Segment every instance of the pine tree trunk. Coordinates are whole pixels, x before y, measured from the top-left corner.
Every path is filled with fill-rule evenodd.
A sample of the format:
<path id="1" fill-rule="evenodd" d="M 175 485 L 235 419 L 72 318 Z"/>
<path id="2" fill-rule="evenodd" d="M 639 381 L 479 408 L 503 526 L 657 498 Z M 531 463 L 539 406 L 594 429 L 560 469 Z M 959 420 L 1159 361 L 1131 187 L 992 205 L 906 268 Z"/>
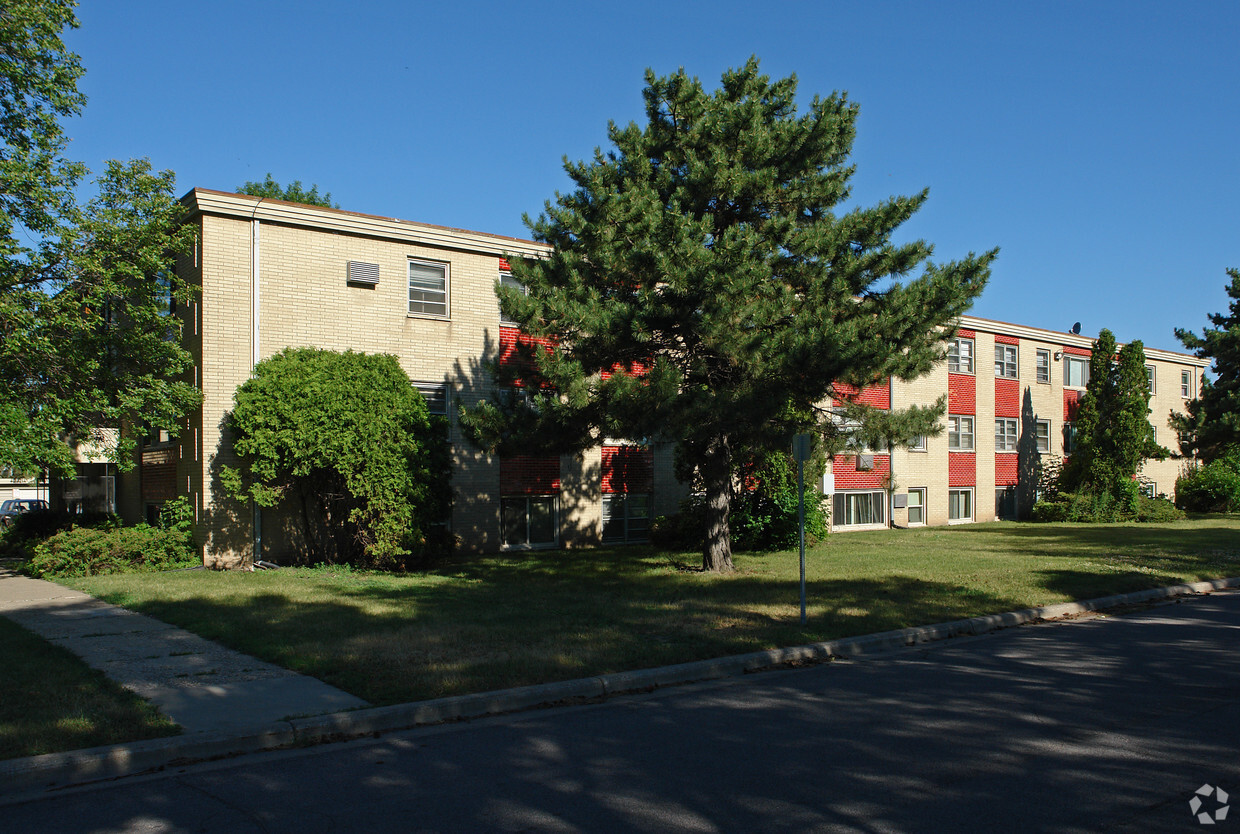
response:
<path id="1" fill-rule="evenodd" d="M 733 568 L 731 554 L 729 516 L 732 486 L 731 479 L 731 454 L 727 436 L 722 436 L 712 441 L 705 452 L 701 465 L 701 470 L 706 496 L 706 534 L 703 557 L 703 571 L 731 572 Z"/>

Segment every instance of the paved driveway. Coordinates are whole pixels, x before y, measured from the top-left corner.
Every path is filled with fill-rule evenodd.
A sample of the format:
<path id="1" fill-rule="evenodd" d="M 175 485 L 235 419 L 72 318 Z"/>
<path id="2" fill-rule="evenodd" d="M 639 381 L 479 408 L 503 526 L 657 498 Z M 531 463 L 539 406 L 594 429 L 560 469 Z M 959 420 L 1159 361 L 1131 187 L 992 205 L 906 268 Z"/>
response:
<path id="1" fill-rule="evenodd" d="M 379 739 L 257 756 L 130 779 L 0 809 L 5 831 L 167 831 L 290 832 L 351 831 L 691 831 L 695 832 L 810 831 L 1240 831 L 1240 811 L 1206 829 L 1191 814 L 1188 801 L 1203 784 L 1220 787 L 1240 799 L 1240 593 L 1229 591 L 1117 616 L 1032 626 L 931 645 L 873 658 L 661 691 L 651 695 L 394 734 Z M 1214 793 L 1202 802 L 1203 813 L 1220 810 Z"/>

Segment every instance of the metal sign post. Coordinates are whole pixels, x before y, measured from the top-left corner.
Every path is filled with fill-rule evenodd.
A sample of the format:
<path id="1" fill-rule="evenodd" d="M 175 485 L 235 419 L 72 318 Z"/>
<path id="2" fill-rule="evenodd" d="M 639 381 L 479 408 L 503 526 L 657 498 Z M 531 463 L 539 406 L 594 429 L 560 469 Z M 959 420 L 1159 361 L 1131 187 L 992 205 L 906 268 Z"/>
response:
<path id="1" fill-rule="evenodd" d="M 806 624 L 805 534 L 804 495 L 804 464 L 809 457 L 812 446 L 810 434 L 799 434 L 794 437 L 793 444 L 793 457 L 797 461 L 798 481 L 798 515 L 800 570 L 800 616 L 802 625 Z"/>

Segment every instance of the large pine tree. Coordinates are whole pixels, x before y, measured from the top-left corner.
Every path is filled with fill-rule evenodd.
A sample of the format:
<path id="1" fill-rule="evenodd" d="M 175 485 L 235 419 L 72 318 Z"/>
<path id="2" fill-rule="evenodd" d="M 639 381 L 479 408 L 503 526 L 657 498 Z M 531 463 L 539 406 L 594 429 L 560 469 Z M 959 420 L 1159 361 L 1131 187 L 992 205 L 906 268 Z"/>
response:
<path id="1" fill-rule="evenodd" d="M 1191 331 L 1176 328 L 1175 336 L 1199 357 L 1212 359 L 1216 380 L 1202 378 L 1199 396 L 1188 403 L 1188 415 L 1172 412 L 1171 420 L 1178 433 L 1182 450 L 1185 454 L 1199 456 L 1207 463 L 1225 456 L 1230 447 L 1240 447 L 1240 269 L 1227 269 L 1230 280 L 1226 290 L 1230 300 L 1228 314 L 1210 314 L 1209 318 L 1214 327 L 1204 328 L 1200 337 Z"/>
<path id="2" fill-rule="evenodd" d="M 552 246 L 546 260 L 512 262 L 514 275 L 527 292 L 499 287 L 502 312 L 549 347 L 531 354 L 544 385 L 525 384 L 529 396 L 484 404 L 464 417 L 477 439 L 494 448 L 506 439 L 528 444 L 541 437 L 564 448 L 589 446 L 607 435 L 675 441 L 679 463 L 706 495 L 705 570 L 732 568 L 728 515 L 739 466 L 756 450 L 785 447 L 794 432 L 816 429 L 831 439 L 840 425 L 827 408 L 834 381 L 861 384 L 889 377 L 916 378 L 942 357 L 954 323 L 984 287 L 995 251 L 940 265 L 929 262 L 932 247 L 924 241 L 894 244 L 891 236 L 927 199 L 927 192 L 834 212 L 848 201 L 857 106 L 841 94 L 814 98 L 803 115 L 797 113 L 795 76 L 772 82 L 753 60 L 723 75 L 721 88 L 711 93 L 682 70 L 665 78 L 646 71 L 646 124 L 608 125 L 612 149 L 586 162 L 564 164 L 577 189 L 548 202 L 539 220 L 525 219 L 535 238 Z M 884 418 L 888 434 L 932 433 L 944 406 Z"/>

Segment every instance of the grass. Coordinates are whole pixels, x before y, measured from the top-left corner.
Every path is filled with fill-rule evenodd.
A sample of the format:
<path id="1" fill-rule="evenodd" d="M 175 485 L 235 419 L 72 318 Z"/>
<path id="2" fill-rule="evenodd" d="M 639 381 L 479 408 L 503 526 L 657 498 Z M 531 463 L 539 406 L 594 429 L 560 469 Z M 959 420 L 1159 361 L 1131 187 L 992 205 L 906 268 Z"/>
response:
<path id="1" fill-rule="evenodd" d="M 100 597 L 175 624 L 260 658 L 319 678 L 379 705 L 634 669 L 842 637 L 1190 581 L 1240 575 L 1240 515 L 1154 525 L 989 524 L 841 534 L 807 551 L 808 625 L 800 625 L 797 552 L 736 555 L 737 572 L 726 576 L 701 573 L 695 554 L 667 554 L 645 547 L 523 553 L 460 559 L 423 574 L 395 575 L 326 568 L 247 573 L 202 571 L 95 577 L 66 583 Z"/>
<path id="2" fill-rule="evenodd" d="M 178 734 L 181 729 L 139 697 L 112 682 L 71 653 L 48 642 L 0 616 L 0 746 L 0 760 Z"/>

